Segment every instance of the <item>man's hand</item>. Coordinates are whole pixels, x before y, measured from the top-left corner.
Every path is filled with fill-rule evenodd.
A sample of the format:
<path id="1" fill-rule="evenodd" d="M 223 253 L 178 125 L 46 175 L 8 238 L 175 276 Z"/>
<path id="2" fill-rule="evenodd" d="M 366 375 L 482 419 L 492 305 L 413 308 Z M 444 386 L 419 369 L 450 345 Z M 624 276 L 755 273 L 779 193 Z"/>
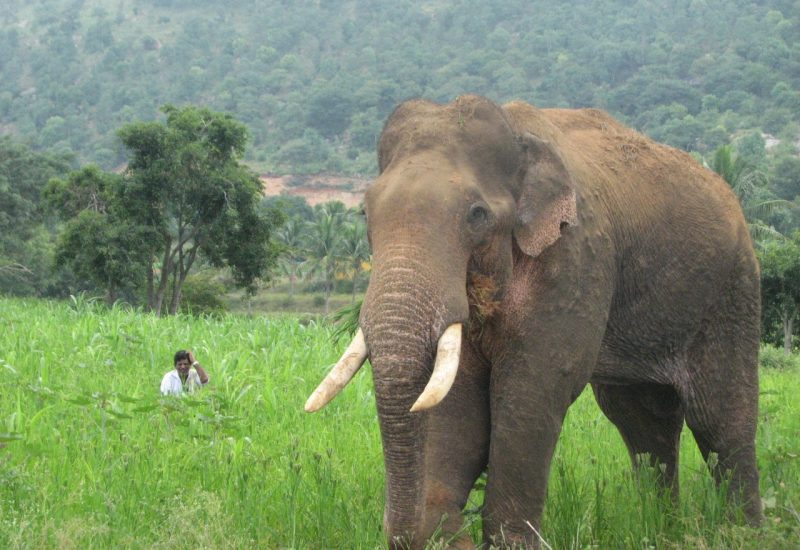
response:
<path id="1" fill-rule="evenodd" d="M 209 376 L 197 361 L 191 350 L 188 350 L 188 357 L 191 367 L 197 371 L 200 381 L 204 386 L 209 380 Z"/>

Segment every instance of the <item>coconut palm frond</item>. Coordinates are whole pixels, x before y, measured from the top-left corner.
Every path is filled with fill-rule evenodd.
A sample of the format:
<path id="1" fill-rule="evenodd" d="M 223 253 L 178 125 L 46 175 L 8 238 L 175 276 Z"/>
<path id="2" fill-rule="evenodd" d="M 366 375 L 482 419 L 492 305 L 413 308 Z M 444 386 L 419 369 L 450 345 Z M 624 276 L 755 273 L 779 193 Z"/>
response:
<path id="1" fill-rule="evenodd" d="M 765 242 L 778 240 L 779 241 L 787 240 L 785 236 L 773 227 L 767 225 L 759 221 L 752 223 L 748 223 L 748 228 L 752 239 L 757 248 L 762 249 Z"/>
<path id="2" fill-rule="evenodd" d="M 743 210 L 747 219 L 765 218 L 770 216 L 781 209 L 789 208 L 793 207 L 792 202 L 781 199 L 775 199 L 746 205 L 743 205 Z"/>
<path id="3" fill-rule="evenodd" d="M 758 190 L 767 187 L 768 179 L 765 173 L 759 170 L 751 169 L 745 162 L 741 166 L 734 171 L 734 179 L 729 183 L 742 204 L 745 204 L 752 200 Z"/>
<path id="4" fill-rule="evenodd" d="M 714 153 L 709 166 L 726 181 L 734 191 L 742 203 L 751 199 L 757 189 L 766 187 L 768 180 L 766 174 L 754 166 L 743 157 L 734 154 L 732 146 L 725 145 L 718 148 Z"/>

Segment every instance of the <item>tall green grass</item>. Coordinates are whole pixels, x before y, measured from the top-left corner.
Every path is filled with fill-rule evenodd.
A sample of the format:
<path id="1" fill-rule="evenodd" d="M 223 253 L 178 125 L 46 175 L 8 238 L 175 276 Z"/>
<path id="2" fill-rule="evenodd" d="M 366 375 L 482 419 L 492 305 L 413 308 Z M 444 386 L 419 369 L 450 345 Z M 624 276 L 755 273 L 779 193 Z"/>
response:
<path id="1" fill-rule="evenodd" d="M 312 416 L 301 412 L 306 398 L 340 353 L 327 324 L 288 317 L 159 318 L 121 308 L 107 309 L 80 298 L 67 303 L 0 299 L 0 548 L 384 548 L 381 526 L 384 484 L 381 450 L 369 369 L 365 369 L 325 410 Z M 688 433 L 682 442 L 681 502 L 676 510 L 654 489 L 652 475 L 632 476 L 622 440 L 586 393 L 572 407 L 554 461 L 542 535 L 553 548 L 673 548 L 800 547 L 800 405 L 800 371 L 763 371 L 759 452 L 766 517 L 764 529 L 752 530 L 732 523 Z M 212 377 L 203 392 L 180 398 L 162 398 L 157 392 L 162 374 L 171 369 L 172 354 L 179 348 L 191 348 Z M 480 491 L 474 492 L 466 529 L 480 537 Z"/>

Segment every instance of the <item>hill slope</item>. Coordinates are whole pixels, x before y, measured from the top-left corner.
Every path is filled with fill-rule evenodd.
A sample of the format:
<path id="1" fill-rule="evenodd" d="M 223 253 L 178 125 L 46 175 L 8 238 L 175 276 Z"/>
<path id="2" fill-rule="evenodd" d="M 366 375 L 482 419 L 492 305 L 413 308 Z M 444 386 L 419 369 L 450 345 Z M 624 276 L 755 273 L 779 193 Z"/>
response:
<path id="1" fill-rule="evenodd" d="M 0 33 L 0 132 L 23 137 L 41 148 L 75 150 L 82 160 L 112 167 L 125 159 L 113 132 L 122 124 L 137 119 L 153 119 L 162 103 L 196 103 L 232 113 L 249 126 L 253 139 L 247 161 L 264 172 L 372 174 L 375 170 L 374 145 L 383 120 L 399 101 L 416 95 L 444 101 L 464 92 L 479 93 L 499 101 L 521 98 L 543 106 L 598 106 L 658 139 L 686 149 L 705 151 L 727 141 L 734 132 L 753 128 L 794 139 L 800 125 L 800 4 L 787 0 L 755 2 L 707 0 L 548 1 L 512 0 L 498 4 L 474 0 L 278 1 L 231 0 L 223 4 L 206 0 L 42 0 L 32 5 L 22 0 L 5 0 Z"/>

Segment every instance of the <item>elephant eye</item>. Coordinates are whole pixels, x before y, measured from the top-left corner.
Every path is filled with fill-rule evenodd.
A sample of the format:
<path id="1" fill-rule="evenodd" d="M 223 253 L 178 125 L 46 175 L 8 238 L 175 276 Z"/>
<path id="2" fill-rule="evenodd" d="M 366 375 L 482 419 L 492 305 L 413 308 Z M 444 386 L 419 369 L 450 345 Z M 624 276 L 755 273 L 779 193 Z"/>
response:
<path id="1" fill-rule="evenodd" d="M 487 221 L 489 217 L 489 213 L 486 207 L 480 204 L 473 204 L 470 208 L 467 217 L 467 221 L 471 224 L 479 224 Z"/>

